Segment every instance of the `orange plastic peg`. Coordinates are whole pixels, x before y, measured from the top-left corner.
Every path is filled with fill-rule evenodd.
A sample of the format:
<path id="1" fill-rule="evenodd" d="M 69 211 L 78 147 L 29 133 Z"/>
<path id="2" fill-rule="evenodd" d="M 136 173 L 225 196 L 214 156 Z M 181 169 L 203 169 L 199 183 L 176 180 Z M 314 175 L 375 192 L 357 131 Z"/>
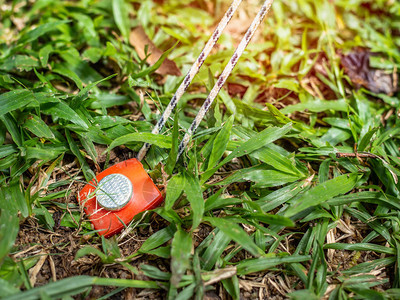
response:
<path id="1" fill-rule="evenodd" d="M 155 208 L 163 201 L 162 195 L 158 189 L 144 169 L 141 163 L 136 159 L 129 159 L 113 166 L 105 170 L 97 175 L 95 180 L 93 180 L 82 189 L 79 194 L 79 200 L 95 229 L 100 234 L 108 238 L 115 234 L 120 232 L 133 218 L 138 213 Z"/>

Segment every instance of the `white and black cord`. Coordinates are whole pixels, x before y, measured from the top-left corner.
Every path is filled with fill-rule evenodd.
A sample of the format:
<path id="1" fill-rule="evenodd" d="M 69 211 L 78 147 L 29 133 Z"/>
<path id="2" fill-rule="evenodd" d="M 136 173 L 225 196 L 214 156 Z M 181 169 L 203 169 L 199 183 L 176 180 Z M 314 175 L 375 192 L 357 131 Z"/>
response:
<path id="1" fill-rule="evenodd" d="M 274 0 L 266 0 L 260 9 L 234 53 L 202 106 L 179 146 L 177 160 L 183 152 L 197 128 L 227 79 L 250 41 L 255 32 L 269 10 Z M 242 1 L 233 1 L 231 6 L 207 43 L 202 52 L 192 67 L 170 102 L 156 126 L 152 132 L 156 134 L 160 131 L 176 106 L 179 100 L 190 84 L 193 78 L 197 73 L 216 42 L 219 38 L 223 30 L 230 20 L 234 12 Z M 142 148 L 137 156 L 140 161 L 143 158 L 150 146 L 147 142 Z"/>
<path id="2" fill-rule="evenodd" d="M 178 102 L 189 86 L 213 48 L 220 37 L 223 31 L 229 22 L 242 1 L 243 0 L 234 0 L 214 31 L 212 35 L 205 46 L 197 59 L 188 72 L 183 81 L 178 88 L 176 92 L 170 101 L 163 114 L 160 118 L 155 126 L 152 131 L 153 134 L 158 134 L 163 127 L 168 119 L 172 113 Z M 145 155 L 150 148 L 151 144 L 145 143 L 139 152 L 137 156 L 138 160 L 142 160 Z"/>

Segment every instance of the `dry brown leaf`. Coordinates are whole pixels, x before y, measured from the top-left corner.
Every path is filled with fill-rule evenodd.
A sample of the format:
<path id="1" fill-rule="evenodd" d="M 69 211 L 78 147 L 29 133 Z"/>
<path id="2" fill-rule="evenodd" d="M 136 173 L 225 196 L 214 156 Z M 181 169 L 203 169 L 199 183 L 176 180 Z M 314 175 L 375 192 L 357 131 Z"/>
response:
<path id="1" fill-rule="evenodd" d="M 41 269 L 44 263 L 48 256 L 48 255 L 49 254 L 44 251 L 43 251 L 38 255 L 42 255 L 41 256 L 39 260 L 33 268 L 29 270 L 29 274 L 31 286 L 34 287 L 37 280 L 37 276 Z"/>
<path id="2" fill-rule="evenodd" d="M 205 283 L 205 286 L 211 285 L 222 280 L 229 278 L 237 274 L 237 270 L 236 266 L 232 267 L 228 267 L 223 269 L 215 270 L 214 273 L 216 276 Z"/>
<path id="3" fill-rule="evenodd" d="M 157 62 L 163 53 L 160 49 L 157 48 L 154 44 L 149 38 L 142 27 L 138 26 L 133 30 L 131 31 L 129 39 L 130 44 L 134 47 L 138 54 L 141 59 L 146 59 L 145 49 L 147 45 L 148 48 L 148 54 L 151 54 L 147 58 L 147 62 L 152 66 Z M 161 66 L 154 72 L 161 75 L 169 75 L 180 76 L 181 74 L 180 70 L 174 62 L 166 58 L 163 62 Z"/>
<path id="4" fill-rule="evenodd" d="M 53 282 L 57 281 L 57 274 L 55 264 L 53 259 L 51 255 L 48 256 L 51 271 Z"/>
<path id="5" fill-rule="evenodd" d="M 327 243 L 335 243 L 336 241 L 335 237 L 336 229 L 337 228 L 332 228 L 332 229 L 328 231 L 327 236 Z M 335 249 L 328 249 L 328 253 L 327 254 L 329 261 L 332 261 L 335 253 Z"/>
<path id="6" fill-rule="evenodd" d="M 378 54 L 372 53 L 365 49 L 357 49 L 357 50 L 346 55 L 342 55 L 341 59 L 341 63 L 344 68 L 345 72 L 349 77 L 355 86 L 359 88 L 362 86 L 374 93 L 383 93 L 392 96 L 397 90 L 397 86 L 396 81 L 393 74 L 388 74 L 383 70 L 375 69 L 370 66 L 370 56 L 376 55 Z"/>
<path id="7" fill-rule="evenodd" d="M 241 100 L 249 87 L 240 84 L 234 83 L 228 83 L 228 92 L 230 96 L 235 97 L 235 96 L 240 98 Z"/>

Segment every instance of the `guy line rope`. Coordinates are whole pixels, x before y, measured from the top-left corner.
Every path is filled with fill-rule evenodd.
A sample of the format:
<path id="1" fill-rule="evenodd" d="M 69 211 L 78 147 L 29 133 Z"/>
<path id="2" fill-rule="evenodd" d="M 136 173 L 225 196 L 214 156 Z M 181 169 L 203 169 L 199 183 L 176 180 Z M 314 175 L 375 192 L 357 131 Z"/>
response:
<path id="1" fill-rule="evenodd" d="M 189 128 L 179 146 L 178 150 L 177 161 L 183 152 L 197 128 L 227 79 L 250 41 L 255 32 L 269 10 L 274 0 L 266 0 L 263 4 L 235 51 L 230 60 L 221 74 L 199 111 L 193 122 Z M 231 19 L 234 13 L 242 1 L 243 0 L 234 0 L 215 30 L 197 59 L 190 69 L 165 110 L 163 114 L 152 131 L 153 134 L 158 134 L 162 129 L 182 96 L 189 86 L 202 65 L 221 35 L 224 29 Z M 142 160 L 151 145 L 146 142 L 137 155 L 138 160 Z"/>

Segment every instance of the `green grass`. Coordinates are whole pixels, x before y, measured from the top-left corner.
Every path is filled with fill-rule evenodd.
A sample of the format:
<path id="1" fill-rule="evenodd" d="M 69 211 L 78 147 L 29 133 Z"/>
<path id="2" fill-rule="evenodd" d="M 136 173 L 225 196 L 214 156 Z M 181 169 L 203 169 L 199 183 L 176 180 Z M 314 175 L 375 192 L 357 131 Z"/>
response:
<path id="1" fill-rule="evenodd" d="M 33 3 L 25 1 L 0 1 L 0 203 L 0 295 L 6 299 L 68 299 L 74 295 L 105 298 L 147 288 L 162 298 L 179 299 L 201 298 L 211 291 L 237 299 L 288 295 L 294 299 L 398 299 L 400 295 L 400 218 L 399 190 L 400 160 L 399 92 L 375 94 L 365 85 L 359 89 L 341 63 L 342 57 L 353 52 L 371 52 L 369 73 L 373 68 L 392 77 L 395 91 L 400 63 L 400 4 L 396 1 L 276 0 L 271 11 L 239 63 L 181 159 L 175 164 L 177 137 L 182 138 L 219 73 L 232 54 L 238 40 L 227 32 L 221 38 L 219 51 L 212 53 L 179 105 L 174 120 L 168 120 L 164 135 L 150 135 L 151 129 L 184 77 L 155 75 L 156 69 L 141 59 L 129 41 L 129 32 L 141 24 L 150 39 L 172 59 L 184 74 L 199 53 L 229 1 L 156 1 L 92 0 L 71 2 L 39 0 Z M 78 190 L 116 155 L 122 160 L 135 153 L 149 140 L 154 144 L 143 163 L 158 186 L 166 191 L 164 204 L 150 213 L 141 214 L 120 237 L 107 240 L 96 235 L 74 199 Z M 56 283 L 50 278 L 44 286 L 31 286 L 32 274 L 40 272 L 41 256 L 49 254 L 57 263 L 69 254 L 75 256 L 75 265 L 89 267 L 76 274 L 89 276 L 58 276 Z M 43 243 L 54 234 L 72 236 L 51 246 Z M 251 19 L 255 14 L 257 6 L 244 4 L 240 9 Z M 113 267 L 128 272 L 135 280 L 116 278 Z M 23 238 L 27 231 L 46 238 L 27 242 Z M 95 285 L 113 287 L 96 294 Z M 234 94 L 234 84 L 240 85 L 244 92 Z M 131 247 L 126 246 L 139 235 L 143 237 Z M 56 263 L 54 269 L 75 268 Z"/>

